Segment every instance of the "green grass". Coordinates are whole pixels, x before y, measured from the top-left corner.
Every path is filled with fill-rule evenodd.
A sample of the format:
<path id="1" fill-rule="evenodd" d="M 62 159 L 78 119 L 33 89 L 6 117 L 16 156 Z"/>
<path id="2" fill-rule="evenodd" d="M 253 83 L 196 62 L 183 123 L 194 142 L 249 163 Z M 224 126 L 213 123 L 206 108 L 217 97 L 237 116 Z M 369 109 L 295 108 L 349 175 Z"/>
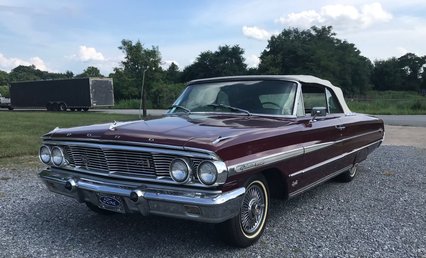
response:
<path id="1" fill-rule="evenodd" d="M 138 99 L 129 99 L 125 100 L 121 100 L 116 103 L 115 102 L 114 108 L 117 109 L 139 109 L 140 105 L 140 100 Z"/>
<path id="2" fill-rule="evenodd" d="M 69 127 L 117 121 L 126 121 L 139 119 L 136 115 L 129 115 L 109 114 L 94 112 L 89 112 L 85 113 L 81 112 L 20 112 L 0 111 L 0 165 L 5 163 L 4 159 L 12 157 L 17 158 L 30 155 L 34 156 L 37 155 L 41 142 L 40 136 L 52 130 L 56 127 L 65 128 Z"/>
<path id="3" fill-rule="evenodd" d="M 415 115 L 426 114 L 426 97 L 422 96 L 415 92 L 405 91 L 369 91 L 366 96 L 351 99 L 347 97 L 346 101 L 351 111 L 361 113 L 381 115 Z"/>

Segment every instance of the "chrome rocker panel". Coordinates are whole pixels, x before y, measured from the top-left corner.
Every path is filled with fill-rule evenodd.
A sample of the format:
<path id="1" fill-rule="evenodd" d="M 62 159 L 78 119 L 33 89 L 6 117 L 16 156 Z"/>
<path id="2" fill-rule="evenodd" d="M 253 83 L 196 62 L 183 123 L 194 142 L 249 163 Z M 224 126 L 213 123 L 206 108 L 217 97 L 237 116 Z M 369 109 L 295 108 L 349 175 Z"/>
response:
<path id="1" fill-rule="evenodd" d="M 218 191 L 206 191 L 202 189 L 198 191 L 175 188 L 169 188 L 162 186 L 131 182 L 116 182 L 98 177 L 88 176 L 57 168 L 51 168 L 40 171 L 39 175 L 50 191 L 71 197 L 82 203 L 89 202 L 95 205 L 100 206 L 98 201 L 97 194 L 107 194 L 121 197 L 124 202 L 124 208 L 123 213 L 139 213 L 145 216 L 152 214 L 203 222 L 212 223 L 220 223 L 238 215 L 246 188 L 242 187 L 225 193 Z M 68 182 L 68 189 L 65 187 Z M 137 201 L 133 198 L 137 196 Z"/>

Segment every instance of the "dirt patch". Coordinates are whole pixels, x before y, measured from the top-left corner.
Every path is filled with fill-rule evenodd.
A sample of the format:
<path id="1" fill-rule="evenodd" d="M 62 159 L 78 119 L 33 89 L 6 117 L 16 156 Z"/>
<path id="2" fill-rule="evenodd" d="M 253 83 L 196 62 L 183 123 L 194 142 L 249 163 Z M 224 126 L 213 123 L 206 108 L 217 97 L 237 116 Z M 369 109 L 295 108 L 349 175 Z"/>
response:
<path id="1" fill-rule="evenodd" d="M 426 148 L 426 128 L 422 127 L 397 126 L 396 126 L 385 125 L 385 139 L 383 144 L 386 145 L 408 146 L 412 146 L 422 148 Z"/>

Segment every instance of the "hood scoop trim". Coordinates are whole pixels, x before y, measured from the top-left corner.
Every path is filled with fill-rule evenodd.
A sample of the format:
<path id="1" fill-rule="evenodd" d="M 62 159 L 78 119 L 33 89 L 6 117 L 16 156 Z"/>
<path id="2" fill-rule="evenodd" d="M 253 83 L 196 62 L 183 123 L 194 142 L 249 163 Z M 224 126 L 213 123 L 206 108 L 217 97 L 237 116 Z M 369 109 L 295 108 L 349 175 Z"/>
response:
<path id="1" fill-rule="evenodd" d="M 223 141 L 233 138 L 237 137 L 237 135 L 229 135 L 231 136 L 226 136 L 224 137 L 220 136 L 216 139 L 213 141 L 212 140 L 212 144 L 217 144 L 221 142 L 222 141 Z"/>

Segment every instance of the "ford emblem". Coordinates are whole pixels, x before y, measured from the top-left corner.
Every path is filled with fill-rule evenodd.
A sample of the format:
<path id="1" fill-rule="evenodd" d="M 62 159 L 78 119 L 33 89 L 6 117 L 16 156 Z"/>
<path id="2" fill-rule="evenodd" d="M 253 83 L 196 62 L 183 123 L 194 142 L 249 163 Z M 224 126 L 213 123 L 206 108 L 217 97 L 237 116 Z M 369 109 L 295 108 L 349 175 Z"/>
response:
<path id="1" fill-rule="evenodd" d="M 101 196 L 99 199 L 99 201 L 103 204 L 107 206 L 114 207 L 116 207 L 120 206 L 120 201 L 113 197 L 105 196 Z"/>

